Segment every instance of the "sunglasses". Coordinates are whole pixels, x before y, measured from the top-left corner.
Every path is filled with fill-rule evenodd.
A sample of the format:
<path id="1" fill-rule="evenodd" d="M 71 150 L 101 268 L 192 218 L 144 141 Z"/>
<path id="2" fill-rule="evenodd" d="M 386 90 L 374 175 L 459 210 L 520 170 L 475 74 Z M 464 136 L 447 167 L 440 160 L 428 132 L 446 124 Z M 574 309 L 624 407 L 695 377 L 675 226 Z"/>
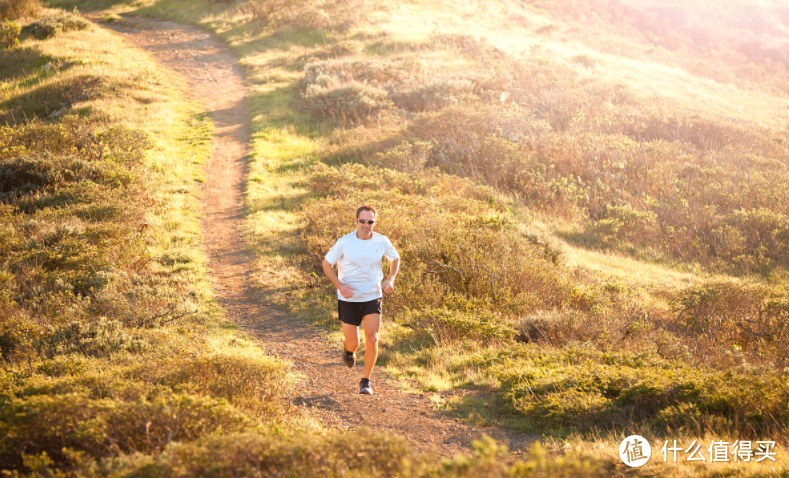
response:
<path id="1" fill-rule="evenodd" d="M 367 224 L 372 225 L 376 222 L 375 220 L 371 220 L 357 219 L 358 222 L 362 224 Z"/>

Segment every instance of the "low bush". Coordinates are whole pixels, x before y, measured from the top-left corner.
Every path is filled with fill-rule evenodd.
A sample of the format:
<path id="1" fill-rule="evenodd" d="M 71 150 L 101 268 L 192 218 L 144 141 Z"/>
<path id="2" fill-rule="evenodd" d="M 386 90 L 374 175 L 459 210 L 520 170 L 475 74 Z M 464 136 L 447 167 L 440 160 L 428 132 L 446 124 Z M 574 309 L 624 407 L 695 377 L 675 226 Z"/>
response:
<path id="1" fill-rule="evenodd" d="M 358 121 L 388 107 L 391 103 L 388 98 L 386 92 L 375 87 L 356 82 L 344 84 L 335 88 L 327 88 L 315 85 L 308 87 L 304 95 L 303 109 L 319 117 L 345 123 Z"/>
<path id="2" fill-rule="evenodd" d="M 135 452 L 146 454 L 160 453 L 171 442 L 191 440 L 219 431 L 231 432 L 245 430 L 253 425 L 248 418 L 222 400 L 183 394 L 161 394 L 149 400 L 144 398 L 129 402 L 105 399 L 92 399 L 79 393 L 57 395 L 42 395 L 5 401 L 0 409 L 0 459 L 6 468 L 21 468 L 23 456 L 44 453 L 61 466 L 75 465 L 84 460 Z"/>
<path id="3" fill-rule="evenodd" d="M 76 467 L 71 470 L 75 476 L 94 477 L 112 475 L 171 476 L 175 474 L 186 477 L 213 476 L 283 475 L 297 477 L 328 476 L 401 476 L 405 478 L 457 478 L 471 476 L 482 476 L 494 478 L 516 477 L 529 478 L 569 478 L 575 476 L 602 478 L 610 475 L 617 465 L 613 461 L 575 456 L 554 457 L 536 443 L 526 457 L 513 463 L 507 462 L 508 452 L 507 447 L 486 436 L 474 441 L 471 455 L 441 460 L 431 454 L 419 455 L 402 438 L 376 433 L 364 428 L 356 431 L 331 434 L 324 436 L 301 433 L 264 434 L 245 432 L 232 434 L 216 433 L 188 443 L 170 443 L 161 454 L 154 457 L 137 454 L 131 454 L 105 459 L 94 465 Z M 26 456 L 26 464 L 42 475 L 52 472 L 52 459 L 44 453 Z"/>
<path id="4" fill-rule="evenodd" d="M 41 40 L 45 40 L 53 37 L 61 33 L 77 30 L 84 30 L 90 27 L 90 22 L 74 14 L 63 12 L 46 16 L 29 24 L 22 28 L 21 32 L 22 36 L 29 36 Z"/>
<path id="5" fill-rule="evenodd" d="M 626 250 L 631 249 L 642 241 L 644 236 L 654 236 L 659 234 L 656 214 L 650 211 L 636 211 L 629 205 L 624 206 L 614 206 L 606 208 L 602 218 L 595 222 L 589 227 L 588 232 L 599 238 L 601 243 L 613 249 Z"/>
<path id="6" fill-rule="evenodd" d="M 61 156 L 70 156 L 79 155 L 90 161 L 103 160 L 124 165 L 132 169 L 140 165 L 146 150 L 152 148 L 152 142 L 145 133 L 120 125 L 101 128 L 76 116 L 66 115 L 57 123 L 30 122 L 12 127 L 4 126 L 0 127 L 0 158 L 10 158 L 23 153 L 44 153 Z"/>
<path id="7" fill-rule="evenodd" d="M 265 418 L 270 420 L 280 414 L 283 405 L 281 399 L 289 389 L 289 383 L 283 366 L 272 359 L 261 356 L 214 354 L 179 366 L 174 370 L 158 378 L 156 382 L 171 387 L 177 391 L 182 389 L 189 392 L 226 399 L 235 406 L 259 418 Z"/>
<path id="8" fill-rule="evenodd" d="M 122 323 L 101 317 L 96 321 L 89 324 L 73 322 L 55 329 L 51 328 L 44 341 L 45 346 L 48 350 L 48 355 L 77 353 L 90 356 L 105 356 L 123 352 L 141 352 L 149 347 L 143 338 L 133 336 L 124 330 Z"/>
<path id="9" fill-rule="evenodd" d="M 278 29 L 283 28 L 310 31 L 346 31 L 363 21 L 371 6 L 368 0 L 311 0 L 307 1 L 285 0 L 248 0 L 239 5 L 239 9 L 252 17 L 253 21 L 267 27 Z"/>
<path id="10" fill-rule="evenodd" d="M 685 124 L 672 119 L 628 118 L 635 126 L 624 126 L 625 118 L 602 134 L 589 134 L 581 124 L 563 132 L 549 121 L 525 117 L 518 109 L 470 102 L 420 116 L 401 129 L 365 130 L 366 139 L 354 139 L 355 131 L 334 133 L 336 147 L 330 147 L 324 154 L 333 161 L 354 161 L 415 172 L 422 168 L 437 167 L 448 173 L 469 177 L 511 194 L 534 207 L 582 224 L 582 237 L 567 237 L 587 245 L 700 263 L 714 270 L 740 274 L 763 273 L 789 268 L 789 254 L 786 249 L 789 222 L 778 205 L 789 204 L 789 197 L 774 185 L 788 181 L 784 165 L 789 153 L 778 140 L 769 144 L 749 133 L 710 123 Z M 569 118 L 583 118 L 583 124 L 595 124 L 586 114 L 590 105 L 574 105 Z M 744 159 L 738 151 L 747 151 L 751 144 L 760 147 L 760 154 Z M 635 131 L 639 124 L 654 122 L 646 131 Z M 647 141 L 649 133 L 657 136 Z M 670 182 L 673 188 L 661 186 Z"/>
<path id="11" fill-rule="evenodd" d="M 314 62 L 307 64 L 304 69 L 304 77 L 302 81 L 302 87 L 306 89 L 314 85 L 324 87 L 328 87 L 348 81 L 354 81 L 379 87 L 384 87 L 391 84 L 406 81 L 414 72 L 416 68 L 412 61 L 401 60 L 395 61 L 360 59 L 339 59 Z"/>
<path id="12" fill-rule="evenodd" d="M 0 25 L 0 46 L 8 49 L 13 47 L 19 44 L 18 38 L 22 28 L 16 23 L 6 19 Z"/>
<path id="13" fill-rule="evenodd" d="M 476 90 L 476 83 L 464 76 L 457 78 L 446 78 L 427 80 L 423 83 L 417 83 L 417 85 L 392 85 L 391 90 L 391 95 L 395 105 L 407 111 L 436 111 L 457 103 L 463 98 Z"/>
<path id="14" fill-rule="evenodd" d="M 445 345 L 464 340 L 469 340 L 486 345 L 510 343 L 516 334 L 516 330 L 510 326 L 507 322 L 497 315 L 483 312 L 469 312 L 446 309 L 430 309 L 415 311 L 405 311 L 397 316 L 397 322 L 429 337 L 432 342 L 437 345 Z"/>
<path id="15" fill-rule="evenodd" d="M 0 127 L 0 201 L 5 202 L 0 219 L 3 224 L 0 245 L 4 251 L 3 272 L 12 275 L 15 307 L 19 310 L 37 311 L 56 324 L 69 322 L 67 318 L 60 316 L 66 303 L 71 303 L 76 317 L 86 307 L 99 306 L 100 300 L 86 306 L 83 298 L 99 293 L 113 277 L 121 277 L 113 269 L 133 266 L 145 258 L 144 245 L 139 227 L 144 212 L 129 200 L 143 195 L 134 173 L 150 143 L 143 134 L 120 127 L 99 130 L 83 121 L 68 116 L 59 124 L 32 123 L 16 128 Z"/>
<path id="16" fill-rule="evenodd" d="M 502 386 L 503 396 L 523 417 L 532 429 L 537 432 L 564 433 L 575 431 L 595 433 L 604 430 L 651 430 L 657 433 L 679 432 L 697 435 L 727 433 L 743 437 L 765 436 L 785 430 L 787 419 L 787 385 L 780 376 L 768 377 L 731 372 L 711 372 L 656 359 L 643 355 L 604 353 L 581 347 L 569 347 L 560 349 L 516 346 L 502 351 L 491 360 L 491 367 Z"/>
<path id="17" fill-rule="evenodd" d="M 723 281 L 715 281 L 688 288 L 677 293 L 672 299 L 672 305 L 676 318 L 673 329 L 693 339 L 696 355 L 703 355 L 710 350 L 731 351 L 753 363 L 771 363 L 781 369 L 789 364 L 789 298 L 785 290 L 772 288 L 762 285 L 746 285 Z"/>

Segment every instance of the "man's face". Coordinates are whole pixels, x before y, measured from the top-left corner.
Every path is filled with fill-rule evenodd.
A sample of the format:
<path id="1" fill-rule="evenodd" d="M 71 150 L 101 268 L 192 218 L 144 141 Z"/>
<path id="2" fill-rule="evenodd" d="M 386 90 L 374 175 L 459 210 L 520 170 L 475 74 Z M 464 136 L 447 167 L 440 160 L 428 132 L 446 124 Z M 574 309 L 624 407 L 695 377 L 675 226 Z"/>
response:
<path id="1" fill-rule="evenodd" d="M 370 224 L 366 221 L 374 221 L 375 217 L 373 213 L 367 210 L 362 210 L 359 215 L 359 218 L 357 218 L 357 225 L 358 231 L 360 236 L 366 236 L 370 235 L 373 229 L 374 224 Z"/>

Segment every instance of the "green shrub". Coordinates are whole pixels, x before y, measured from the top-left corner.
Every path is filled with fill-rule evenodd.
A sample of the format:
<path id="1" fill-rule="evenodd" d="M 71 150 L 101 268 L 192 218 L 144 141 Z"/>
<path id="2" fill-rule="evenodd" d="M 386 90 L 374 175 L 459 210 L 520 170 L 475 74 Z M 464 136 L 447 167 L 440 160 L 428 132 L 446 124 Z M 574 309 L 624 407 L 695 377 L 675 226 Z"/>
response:
<path id="1" fill-rule="evenodd" d="M 659 234 L 656 214 L 650 211 L 636 211 L 629 205 L 608 207 L 605 212 L 604 217 L 592 224 L 589 231 L 591 235 L 596 236 L 601 243 L 616 249 L 625 250 L 642 241 L 644 237 L 650 237 Z"/>
<path id="2" fill-rule="evenodd" d="M 396 317 L 399 323 L 429 336 L 436 345 L 444 345 L 464 340 L 470 340 L 486 344 L 503 344 L 512 341 L 517 332 L 505 320 L 493 314 L 483 311 L 471 312 L 443 309 L 430 309 L 432 310 L 410 311 L 405 312 Z"/>
<path id="3" fill-rule="evenodd" d="M 103 17 L 103 21 L 106 23 L 116 23 L 122 21 L 122 17 L 120 15 L 114 14 L 108 14 Z"/>
<path id="4" fill-rule="evenodd" d="M 78 376 L 84 373 L 87 368 L 83 357 L 75 354 L 69 355 L 57 355 L 50 359 L 43 361 L 36 366 L 36 370 L 50 377 Z"/>
<path id="5" fill-rule="evenodd" d="M 39 191 L 50 190 L 68 183 L 78 183 L 82 181 L 90 181 L 94 183 L 102 182 L 108 179 L 112 181 L 120 181 L 119 186 L 128 185 L 132 178 L 128 175 L 116 175 L 107 165 L 85 160 L 77 157 L 54 157 L 50 154 L 45 153 L 38 155 L 22 155 L 15 158 L 0 162 L 0 179 L 3 183 L 0 187 L 0 202 L 10 202 Z"/>
<path id="6" fill-rule="evenodd" d="M 7 399 L 0 408 L 0 459 L 7 468 L 21 468 L 23 455 L 39 454 L 44 452 L 61 467 L 77 464 L 71 460 L 77 457 L 92 458 L 137 452 L 148 454 L 161 452 L 171 442 L 191 440 L 219 431 L 230 432 L 246 430 L 253 425 L 249 419 L 222 400 L 181 394 L 163 394 L 149 400 L 144 398 L 129 402 L 107 399 L 92 399 L 80 393 Z"/>
<path id="7" fill-rule="evenodd" d="M 74 14 L 63 12 L 52 15 L 46 16 L 25 26 L 21 31 L 22 36 L 29 36 L 41 40 L 45 40 L 53 37 L 61 33 L 77 30 L 84 30 L 90 27 L 90 22 Z"/>
<path id="8" fill-rule="evenodd" d="M 5 19 L 0 27 L 0 47 L 4 47 L 8 49 L 18 45 L 18 37 L 21 31 L 21 27 L 15 22 Z"/>
<path id="9" fill-rule="evenodd" d="M 672 308 L 676 316 L 676 329 L 693 340 L 701 353 L 707 348 L 739 351 L 755 363 L 771 362 L 781 369 L 789 363 L 789 298 L 784 290 L 777 290 L 761 285 L 745 285 L 723 281 L 715 281 L 687 288 L 672 297 Z"/>
<path id="10" fill-rule="evenodd" d="M 14 314 L 17 308 L 9 308 L 2 310 L 3 314 L 0 318 L 0 358 L 7 364 L 11 365 L 26 362 L 30 363 L 39 356 L 37 343 L 42 337 L 44 333 L 43 327 L 18 313 Z"/>
<path id="11" fill-rule="evenodd" d="M 286 371 L 283 366 L 266 357 L 219 355 L 213 355 L 190 362 L 158 379 L 158 383 L 172 387 L 177 391 L 182 385 L 191 393 L 197 393 L 226 399 L 235 406 L 248 411 L 262 418 L 272 419 L 282 407 L 280 400 L 290 388 L 286 375 Z"/>
<path id="12" fill-rule="evenodd" d="M 373 165 L 377 166 L 381 168 L 390 169 L 407 173 L 415 173 L 422 172 L 430 159 L 434 145 L 432 142 L 416 142 L 412 143 L 404 142 L 399 145 L 385 151 L 376 153 L 375 158 L 368 161 Z"/>
<path id="13" fill-rule="evenodd" d="M 69 75 L 59 81 L 53 81 L 43 82 L 39 87 L 31 89 L 26 92 L 14 95 L 3 103 L 4 111 L 1 117 L 6 125 L 20 123 L 20 118 L 41 119 L 52 120 L 68 114 L 73 104 L 96 98 L 104 94 L 106 87 L 100 77 L 89 75 Z M 27 52 L 35 51 L 36 47 L 28 47 Z"/>
<path id="14" fill-rule="evenodd" d="M 123 268 L 136 268 L 147 256 L 138 226 L 143 212 L 135 203 L 141 194 L 139 180 L 132 170 L 141 164 L 145 150 L 152 146 L 146 136 L 124 127 L 98 128 L 83 119 L 67 116 L 61 122 L 48 124 L 32 122 L 14 128 L 0 127 L 0 246 L 4 253 L 0 274 L 4 282 L 0 315 L 0 334 L 3 338 L 3 358 L 10 364 L 16 364 L 42 353 L 46 355 L 75 352 L 91 355 L 104 355 L 125 350 L 141 350 L 144 344 L 122 331 L 120 323 L 135 324 L 142 309 L 157 315 L 170 298 L 147 293 L 142 301 L 139 296 L 118 294 L 118 288 L 132 291 L 136 273 L 128 274 Z M 107 319 L 96 322 L 86 321 L 85 317 L 105 315 Z M 49 336 L 50 342 L 33 345 L 33 334 L 38 339 Z M 41 323 L 52 326 L 50 333 L 42 330 Z"/>
<path id="15" fill-rule="evenodd" d="M 554 457 L 536 443 L 522 461 L 509 462 L 507 446 L 487 436 L 473 441 L 471 455 L 441 460 L 431 454 L 417 455 L 402 438 L 378 433 L 363 428 L 355 431 L 331 434 L 325 436 L 302 433 L 261 434 L 257 433 L 216 433 L 188 443 L 170 443 L 161 454 L 154 457 L 138 454 L 123 455 L 102 460 L 98 463 L 76 467 L 71 470 L 75 476 L 85 477 L 112 476 L 182 476 L 186 477 L 215 476 L 283 475 L 292 477 L 399 476 L 406 478 L 458 478 L 472 476 L 482 476 L 494 478 L 517 477 L 568 478 L 576 476 L 599 478 L 610 476 L 617 466 L 614 461 L 571 456 Z M 43 474 L 52 473 L 52 459 L 45 454 L 25 456 L 25 465 Z"/>
<path id="16" fill-rule="evenodd" d="M 100 317 L 97 321 L 89 324 L 73 322 L 50 331 L 44 342 L 48 351 L 48 355 L 77 353 L 89 356 L 106 356 L 123 352 L 142 352 L 150 346 L 142 339 L 128 334 L 123 328 L 123 324 L 117 321 L 108 320 L 104 317 Z"/>
<path id="17" fill-rule="evenodd" d="M 731 433 L 741 436 L 764 436 L 785 430 L 787 419 L 787 385 L 783 378 L 695 369 L 690 367 L 641 355 L 597 352 L 590 348 L 570 347 L 560 349 L 514 346 L 492 359 L 494 373 L 502 385 L 503 396 L 535 431 L 546 433 L 592 432 L 604 430 L 651 430 L 656 433 L 677 432 L 696 434 L 713 433 Z"/>
<path id="18" fill-rule="evenodd" d="M 151 148 L 153 144 L 145 133 L 122 125 L 117 125 L 106 128 L 100 128 L 79 117 L 68 115 L 62 117 L 59 123 L 44 123 L 36 121 L 13 127 L 0 126 L 0 159 L 11 158 L 26 152 L 31 153 L 46 153 L 59 156 L 80 156 L 91 161 L 103 159 L 132 168 L 140 165 L 146 150 Z M 84 89 L 90 81 L 74 85 Z"/>

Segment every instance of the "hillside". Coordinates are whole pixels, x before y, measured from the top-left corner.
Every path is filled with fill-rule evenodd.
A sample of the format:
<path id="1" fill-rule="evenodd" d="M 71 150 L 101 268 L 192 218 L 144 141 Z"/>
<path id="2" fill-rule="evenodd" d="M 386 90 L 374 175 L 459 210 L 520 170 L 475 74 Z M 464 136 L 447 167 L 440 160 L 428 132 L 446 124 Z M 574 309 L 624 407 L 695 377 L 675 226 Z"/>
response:
<path id="1" fill-rule="evenodd" d="M 239 57 L 247 75 L 252 133 L 246 188 L 245 240 L 256 257 L 252 279 L 265 300 L 328 329 L 330 340 L 340 341 L 331 286 L 323 277 L 319 262 L 336 238 L 352 230 L 352 210 L 368 201 L 380 209 L 379 229 L 400 249 L 404 264 L 394 296 L 386 299 L 382 362 L 409 390 L 432 394 L 436 409 L 470 423 L 543 436 L 542 447 L 563 458 L 546 461 L 538 445 L 530 462 L 494 472 L 571 476 L 581 467 L 610 475 L 621 439 L 636 432 L 653 442 L 653 461 L 636 472 L 651 476 L 770 476 L 787 471 L 789 295 L 785 284 L 789 267 L 789 171 L 788 10 L 778 2 L 468 2 L 277 1 L 195 2 L 176 0 L 125 2 L 56 0 L 51 6 L 91 11 L 94 19 L 143 14 L 202 25 L 224 38 Z M 67 325 L 54 305 L 31 303 L 18 287 L 46 282 L 78 317 L 108 316 L 111 329 L 131 305 L 118 300 L 93 311 L 93 290 L 111 291 L 84 264 L 69 265 L 69 275 L 45 280 L 15 268 L 16 258 L 4 266 L 12 276 L 4 330 L 23 331 L 14 321 L 28 313 L 35 327 Z M 171 286 L 143 307 L 175 314 L 172 302 L 188 295 L 199 309 L 221 314 L 210 302 L 201 253 L 194 246 L 196 211 L 186 221 L 169 217 L 179 238 L 137 236 L 132 228 L 116 241 L 136 241 L 174 259 L 149 273 Z M 663 464 L 659 449 L 664 441 L 775 440 L 778 463 Z M 52 113 L 43 93 L 69 99 L 71 88 L 47 84 L 51 69 L 17 72 L 4 68 L 3 118 L 18 125 L 19 110 L 46 120 Z M 31 358 L 16 355 L 5 386 L 18 401 L 41 373 L 20 379 L 22 364 L 99 363 L 112 359 L 75 344 L 74 355 L 46 354 L 42 346 L 69 334 L 55 328 L 45 341 L 31 342 Z M 156 344 L 173 340 L 165 323 L 122 328 L 125 357 L 139 357 L 141 378 L 161 359 Z M 141 95 L 113 96 L 82 114 L 102 118 L 100 132 L 116 123 L 149 130 L 148 138 L 164 142 L 173 132 L 115 107 Z M 65 71 L 71 64 L 52 42 L 28 40 L 6 54 L 6 65 L 17 65 L 21 54 Z M 178 320 L 195 320 L 193 342 L 182 345 L 187 355 L 200 343 L 222 344 L 236 334 L 199 313 Z M 121 159 L 122 172 L 100 172 L 108 191 L 127 186 L 169 194 L 154 172 L 124 181 L 128 160 Z M 148 280 L 129 276 L 143 256 L 115 257 L 97 247 L 90 260 L 109 264 L 91 270 L 124 271 L 132 285 Z M 3 201 L 17 232 L 37 207 L 27 189 Z M 244 341 L 244 350 L 226 347 L 206 364 L 222 360 L 257 371 L 258 349 Z M 251 404 L 247 399 L 228 398 L 242 416 L 257 416 L 257 426 L 279 426 L 285 409 L 257 410 Z M 219 449 L 243 442 L 213 434 L 196 446 L 220 461 L 232 459 Z M 202 138 L 211 130 L 200 115 L 184 113 L 173 121 Z M 260 386 L 285 378 L 283 365 L 263 356 L 267 375 Z M 98 45 L 83 35 L 108 35 L 93 27 L 65 35 L 79 45 Z M 478 473 L 460 460 L 441 469 L 449 476 Z M 139 224 L 139 218 L 115 205 L 114 223 Z M 88 380 L 66 372 L 64 395 Z M 249 433 L 248 425 L 230 419 L 223 429 Z M 479 444 L 476 459 L 486 467 L 484 456 L 500 454 Z M 37 248 L 9 235 L 16 252 Z M 203 393 L 199 383 L 165 393 Z M 343 436 L 330 433 L 313 446 L 326 447 Z M 113 64 L 107 47 L 99 58 L 88 65 Z M 200 177 L 197 161 L 179 178 Z M 75 72 L 62 81 L 97 81 Z M 3 166 L 22 164 L 13 151 Z M 177 466 L 169 454 L 155 463 Z M 205 152 L 196 139 L 183 146 Z M 102 192 L 102 201 L 116 201 L 112 192 Z M 47 185 L 50 195 L 67 186 Z M 151 383 L 171 383 L 157 375 Z"/>

